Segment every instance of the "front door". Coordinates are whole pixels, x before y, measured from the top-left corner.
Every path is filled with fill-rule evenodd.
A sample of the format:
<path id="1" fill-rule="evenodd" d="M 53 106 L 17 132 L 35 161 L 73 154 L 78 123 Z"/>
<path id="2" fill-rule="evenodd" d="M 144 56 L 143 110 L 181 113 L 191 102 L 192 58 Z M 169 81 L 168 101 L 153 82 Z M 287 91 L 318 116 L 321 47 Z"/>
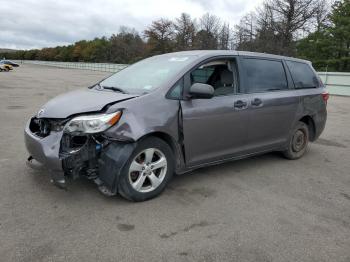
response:
<path id="1" fill-rule="evenodd" d="M 214 61 L 210 61 L 194 70 L 185 77 L 185 84 L 187 88 L 194 83 L 198 82 L 212 85 L 215 90 L 214 97 L 210 99 L 191 99 L 181 101 L 184 141 L 186 162 L 189 167 L 200 165 L 204 163 L 219 161 L 225 158 L 241 153 L 244 149 L 246 143 L 248 118 L 247 112 L 248 104 L 246 99 L 246 95 L 234 95 L 239 85 L 237 65 L 235 58 L 228 59 L 219 59 Z"/>

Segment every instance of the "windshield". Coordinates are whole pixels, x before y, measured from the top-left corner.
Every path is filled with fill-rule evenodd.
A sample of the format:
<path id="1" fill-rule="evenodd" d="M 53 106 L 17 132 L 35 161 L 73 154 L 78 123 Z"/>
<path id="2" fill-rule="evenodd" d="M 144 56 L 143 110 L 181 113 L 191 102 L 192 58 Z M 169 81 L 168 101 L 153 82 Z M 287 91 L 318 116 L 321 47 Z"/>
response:
<path id="1" fill-rule="evenodd" d="M 100 87 L 108 87 L 109 89 L 116 88 L 125 92 L 125 93 L 138 94 L 148 93 L 159 87 L 178 74 L 183 68 L 185 66 L 191 63 L 195 58 L 195 56 L 174 55 L 174 56 L 169 55 L 157 56 L 146 59 L 132 65 L 122 70 L 100 82 Z"/>

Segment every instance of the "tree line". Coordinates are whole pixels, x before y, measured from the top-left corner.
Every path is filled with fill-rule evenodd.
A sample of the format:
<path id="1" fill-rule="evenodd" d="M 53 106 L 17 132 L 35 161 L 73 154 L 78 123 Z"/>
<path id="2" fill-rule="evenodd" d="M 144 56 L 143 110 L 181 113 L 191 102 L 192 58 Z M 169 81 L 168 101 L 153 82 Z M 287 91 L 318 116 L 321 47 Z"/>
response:
<path id="1" fill-rule="evenodd" d="M 350 71 L 350 0 L 335 1 L 330 7 L 328 0 L 267 0 L 263 4 L 257 11 L 246 15 L 241 20 L 235 29 L 236 49 L 261 52 L 300 57 L 312 61 L 315 68 L 321 71 Z"/>
<path id="2" fill-rule="evenodd" d="M 128 64 L 150 56 L 169 52 L 198 49 L 203 50 L 215 49 L 228 50 L 239 50 L 261 52 L 298 57 L 311 60 L 317 70 L 340 71 L 350 71 L 350 0 L 338 0 L 331 5 L 325 0 L 265 0 L 261 6 L 255 11 L 245 15 L 238 24 L 232 27 L 217 16 L 207 13 L 198 19 L 193 19 L 189 14 L 183 13 L 177 18 L 173 20 L 163 18 L 153 21 L 141 34 L 134 29 L 122 26 L 118 32 L 109 37 L 96 38 L 92 40 L 83 40 L 67 46 L 19 51 L 11 53 L 1 53 L 0 57 L 12 59 L 59 61 L 107 62 Z"/>

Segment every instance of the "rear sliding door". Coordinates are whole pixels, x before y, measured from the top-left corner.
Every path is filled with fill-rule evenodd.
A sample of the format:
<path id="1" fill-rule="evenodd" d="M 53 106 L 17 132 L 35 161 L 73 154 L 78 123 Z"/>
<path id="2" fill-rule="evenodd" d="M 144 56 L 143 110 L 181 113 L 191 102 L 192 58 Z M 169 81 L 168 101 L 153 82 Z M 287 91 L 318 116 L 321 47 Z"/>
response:
<path id="1" fill-rule="evenodd" d="M 293 89 L 293 84 L 283 60 L 257 57 L 242 57 L 241 62 L 245 76 L 244 86 L 242 86 L 241 92 L 245 93 L 249 102 L 248 110 L 250 115 L 250 119 L 248 127 L 248 132 L 247 145 L 252 152 L 270 150 L 281 146 L 285 144 L 287 140 L 294 121 L 299 102 L 299 97 Z"/>

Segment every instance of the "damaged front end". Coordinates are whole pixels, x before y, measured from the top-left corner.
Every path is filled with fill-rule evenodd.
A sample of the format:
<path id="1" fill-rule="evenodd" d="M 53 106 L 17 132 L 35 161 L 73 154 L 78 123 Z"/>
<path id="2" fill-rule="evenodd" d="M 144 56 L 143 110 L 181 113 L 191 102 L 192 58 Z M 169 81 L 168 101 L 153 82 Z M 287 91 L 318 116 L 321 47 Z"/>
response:
<path id="1" fill-rule="evenodd" d="M 38 161 L 51 171 L 52 182 L 56 185 L 62 188 L 66 188 L 66 177 L 71 177 L 75 179 L 79 177 L 84 177 L 95 182 L 102 193 L 109 195 L 115 195 L 117 191 L 118 178 L 121 170 L 135 147 L 135 143 L 130 143 L 117 141 L 112 138 L 105 136 L 103 132 L 119 120 L 121 112 L 117 112 L 110 114 L 84 115 L 69 119 L 53 119 L 33 117 L 28 123 L 25 130 L 25 138 L 27 149 L 30 154 L 29 161 L 32 167 L 34 161 Z"/>
<path id="2" fill-rule="evenodd" d="M 72 177 L 74 179 L 81 177 L 86 178 L 95 182 L 102 193 L 109 196 L 117 194 L 118 178 L 122 169 L 135 147 L 135 143 L 129 143 L 112 140 L 112 139 L 101 134 L 95 135 L 80 135 L 64 134 L 61 141 L 61 147 L 59 157 L 62 161 L 62 167 L 66 176 Z"/>

